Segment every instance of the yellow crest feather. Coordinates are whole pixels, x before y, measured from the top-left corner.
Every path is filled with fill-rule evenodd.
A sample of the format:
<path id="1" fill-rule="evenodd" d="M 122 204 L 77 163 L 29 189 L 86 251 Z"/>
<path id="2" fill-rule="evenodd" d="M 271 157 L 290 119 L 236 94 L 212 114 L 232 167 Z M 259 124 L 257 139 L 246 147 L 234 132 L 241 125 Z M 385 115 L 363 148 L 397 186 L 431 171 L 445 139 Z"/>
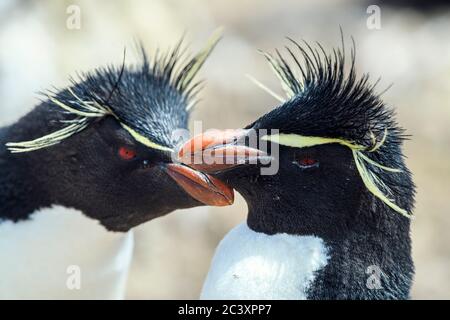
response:
<path id="1" fill-rule="evenodd" d="M 194 62 L 187 73 L 184 77 L 180 87 L 184 87 L 191 82 L 207 59 L 214 48 L 221 38 L 223 32 L 223 28 L 217 28 L 214 32 L 208 41 L 206 45 L 203 50 L 202 50 L 194 57 L 192 61 Z M 189 110 L 193 105 L 189 105 L 186 110 Z"/>

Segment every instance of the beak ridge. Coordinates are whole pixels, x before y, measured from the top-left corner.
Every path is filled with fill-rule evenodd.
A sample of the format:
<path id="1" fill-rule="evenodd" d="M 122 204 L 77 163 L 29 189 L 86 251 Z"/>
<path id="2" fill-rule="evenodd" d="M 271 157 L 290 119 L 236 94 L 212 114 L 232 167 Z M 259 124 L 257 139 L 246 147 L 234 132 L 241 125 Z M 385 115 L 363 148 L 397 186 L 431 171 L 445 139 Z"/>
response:
<path id="1" fill-rule="evenodd" d="M 195 136 L 186 142 L 179 150 L 177 155 L 180 162 L 198 170 L 206 172 L 216 172 L 224 170 L 247 163 L 255 163 L 259 160 L 270 158 L 267 153 L 256 148 L 245 145 L 247 139 L 251 140 L 249 133 L 250 130 L 240 129 L 235 130 L 225 130 L 221 131 L 217 130 L 208 131 L 202 134 Z"/>

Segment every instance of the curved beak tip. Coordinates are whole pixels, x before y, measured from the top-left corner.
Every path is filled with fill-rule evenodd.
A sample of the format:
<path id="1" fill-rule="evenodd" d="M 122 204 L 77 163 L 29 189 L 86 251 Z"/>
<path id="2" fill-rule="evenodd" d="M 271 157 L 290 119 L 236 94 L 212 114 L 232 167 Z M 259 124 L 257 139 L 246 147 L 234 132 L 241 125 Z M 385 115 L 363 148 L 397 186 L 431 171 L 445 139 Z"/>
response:
<path id="1" fill-rule="evenodd" d="M 234 190 L 219 179 L 213 177 L 183 165 L 177 164 L 166 164 L 166 173 L 188 194 L 195 199 L 207 205 L 218 206 L 227 206 L 234 203 Z"/>

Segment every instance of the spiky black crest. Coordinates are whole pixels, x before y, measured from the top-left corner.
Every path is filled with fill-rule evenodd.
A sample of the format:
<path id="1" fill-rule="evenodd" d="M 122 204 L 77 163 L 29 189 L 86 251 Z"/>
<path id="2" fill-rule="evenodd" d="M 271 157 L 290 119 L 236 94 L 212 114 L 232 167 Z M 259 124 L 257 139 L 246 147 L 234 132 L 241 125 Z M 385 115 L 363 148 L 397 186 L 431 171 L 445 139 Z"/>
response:
<path id="1" fill-rule="evenodd" d="M 169 147 L 171 146 L 170 138 L 172 130 L 186 127 L 190 107 L 195 101 L 195 93 L 191 90 L 199 85 L 193 81 L 182 83 L 183 75 L 189 71 L 190 62 L 183 64 L 181 60 L 181 41 L 174 49 L 162 55 L 157 52 L 151 61 L 141 46 L 141 57 L 142 61 L 140 65 L 116 67 L 101 68 L 82 76 L 82 80 L 73 83 L 72 92 L 84 101 L 93 101 L 97 104 L 109 108 L 112 115 L 116 116 L 119 121 L 153 142 Z M 71 106 L 80 109 L 80 105 L 69 91 L 64 91 L 55 97 Z M 76 105 L 70 105 L 72 101 Z"/>
<path id="2" fill-rule="evenodd" d="M 138 65 L 126 66 L 125 59 L 120 67 L 111 66 L 97 69 L 92 72 L 80 75 L 78 81 L 71 79 L 72 84 L 69 88 L 56 92 L 48 92 L 49 104 L 70 114 L 73 118 L 63 121 L 65 125 L 58 131 L 32 141 L 7 143 L 8 148 L 13 152 L 28 152 L 54 145 L 76 133 L 82 131 L 93 122 L 105 116 L 113 116 L 139 141 L 151 147 L 170 150 L 174 145 L 171 137 L 173 130 L 180 128 L 186 128 L 190 108 L 196 103 L 195 97 L 200 87 L 200 82 L 195 82 L 195 77 L 201 67 L 220 38 L 217 31 L 204 50 L 191 58 L 187 58 L 181 41 L 171 50 L 164 54 L 157 53 L 150 60 L 141 45 L 142 62 Z"/>
<path id="3" fill-rule="evenodd" d="M 275 56 L 262 52 L 280 80 L 288 98 L 280 106 L 263 116 L 248 127 L 258 129 L 278 129 L 281 134 L 292 134 L 304 137 L 314 137 L 334 139 L 348 145 L 350 144 L 361 175 L 369 190 L 396 211 L 409 216 L 412 210 L 414 189 L 409 170 L 405 166 L 401 148 L 402 142 L 405 138 L 404 131 L 395 120 L 393 110 L 386 106 L 375 89 L 377 82 L 370 84 L 368 74 L 357 77 L 355 67 L 355 44 L 352 40 L 350 63 L 347 71 L 344 41 L 342 36 L 342 48 L 333 49 L 329 55 L 318 42 L 314 47 L 305 41 L 301 44 L 290 39 L 292 46 L 286 48 L 288 56 L 292 59 L 291 63 L 277 50 Z"/>
<path id="4" fill-rule="evenodd" d="M 319 43 L 315 48 L 306 42 L 302 45 L 290 39 L 295 48 L 286 47 L 289 56 L 294 60 L 291 65 L 277 50 L 277 58 L 265 53 L 266 57 L 280 78 L 288 96 L 287 101 L 277 108 L 265 115 L 257 121 L 258 126 L 268 126 L 274 128 L 278 128 L 281 132 L 305 135 L 345 139 L 366 147 L 373 146 L 374 139 L 381 140 L 386 129 L 388 134 L 386 143 L 399 143 L 404 139 L 403 130 L 396 123 L 392 109 L 387 107 L 375 91 L 376 84 L 370 84 L 368 74 L 357 77 L 355 67 L 355 47 L 353 42 L 349 71 L 346 67 L 345 47 L 333 49 L 332 54 L 328 54 Z"/>

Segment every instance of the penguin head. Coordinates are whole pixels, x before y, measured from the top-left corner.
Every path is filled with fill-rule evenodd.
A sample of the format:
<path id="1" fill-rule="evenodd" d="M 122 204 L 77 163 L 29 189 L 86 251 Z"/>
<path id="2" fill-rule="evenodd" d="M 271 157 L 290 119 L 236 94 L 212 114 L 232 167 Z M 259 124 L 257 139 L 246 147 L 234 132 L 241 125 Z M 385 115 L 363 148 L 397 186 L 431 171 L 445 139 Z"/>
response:
<path id="1" fill-rule="evenodd" d="M 126 231 L 135 226 L 178 209 L 202 205 L 227 205 L 233 203 L 233 191 L 218 180 L 183 165 L 172 163 L 172 152 L 180 138 L 173 134 L 177 129 L 186 129 L 189 114 L 198 84 L 193 81 L 195 75 L 209 54 L 218 39 L 213 39 L 206 49 L 180 66 L 180 45 L 166 55 L 157 57 L 150 62 L 142 50 L 143 63 L 137 66 L 107 67 L 85 75 L 69 87 L 48 95 L 48 99 L 20 121 L 20 136 L 35 140 L 8 143 L 7 146 L 17 160 L 25 163 L 35 190 L 40 190 L 38 195 L 44 205 L 57 204 L 75 208 L 96 219 L 109 230 Z M 36 130 L 37 121 L 42 121 L 42 125 Z"/>
<path id="2" fill-rule="evenodd" d="M 307 43 L 301 45 L 293 41 L 293 48 L 286 49 L 294 63 L 288 63 L 286 58 L 277 52 L 277 57 L 263 53 L 279 78 L 288 98 L 281 98 L 275 94 L 282 102 L 278 107 L 264 115 L 244 129 L 211 134 L 206 133 L 187 142 L 177 155 L 185 163 L 192 163 L 193 156 L 200 153 L 213 158 L 204 163 L 190 165 L 206 172 L 212 172 L 243 195 L 249 207 L 248 225 L 255 230 L 270 234 L 283 232 L 295 234 L 314 234 L 328 238 L 336 238 L 358 225 L 376 225 L 388 221 L 394 225 L 403 222 L 408 223 L 413 206 L 414 187 L 410 173 L 404 162 L 401 146 L 405 138 L 403 130 L 397 124 L 392 110 L 386 106 L 369 81 L 367 75 L 358 78 L 355 71 L 354 46 L 351 52 L 351 67 L 346 71 L 344 46 L 327 54 L 319 44 L 316 49 Z M 262 171 L 271 167 L 264 163 L 268 156 L 272 158 L 270 166 L 279 169 Z M 230 162 L 229 155 L 235 158 Z"/>

